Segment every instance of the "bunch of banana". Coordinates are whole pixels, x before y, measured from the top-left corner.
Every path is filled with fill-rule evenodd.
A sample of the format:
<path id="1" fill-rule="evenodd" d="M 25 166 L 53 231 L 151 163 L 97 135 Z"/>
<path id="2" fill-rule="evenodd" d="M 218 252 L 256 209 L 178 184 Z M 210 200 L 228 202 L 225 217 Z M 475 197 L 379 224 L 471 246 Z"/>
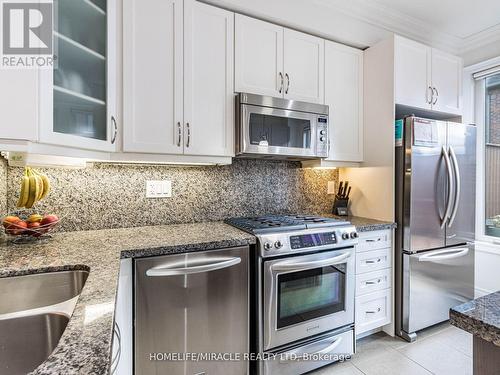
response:
<path id="1" fill-rule="evenodd" d="M 30 208 L 37 202 L 42 199 L 46 197 L 50 191 L 50 182 L 47 176 L 36 171 L 29 167 L 26 167 L 23 175 L 21 181 L 21 189 L 19 199 L 17 203 L 17 207 L 21 207 Z"/>

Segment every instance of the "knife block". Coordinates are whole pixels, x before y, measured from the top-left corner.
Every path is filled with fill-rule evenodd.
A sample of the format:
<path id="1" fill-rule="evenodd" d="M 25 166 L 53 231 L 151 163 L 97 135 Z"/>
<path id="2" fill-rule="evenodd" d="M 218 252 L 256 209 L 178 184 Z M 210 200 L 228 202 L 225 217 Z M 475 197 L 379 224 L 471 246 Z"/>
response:
<path id="1" fill-rule="evenodd" d="M 335 199 L 333 206 L 332 213 L 338 216 L 348 216 L 348 208 L 349 198 L 341 198 L 338 196 L 336 196 Z"/>

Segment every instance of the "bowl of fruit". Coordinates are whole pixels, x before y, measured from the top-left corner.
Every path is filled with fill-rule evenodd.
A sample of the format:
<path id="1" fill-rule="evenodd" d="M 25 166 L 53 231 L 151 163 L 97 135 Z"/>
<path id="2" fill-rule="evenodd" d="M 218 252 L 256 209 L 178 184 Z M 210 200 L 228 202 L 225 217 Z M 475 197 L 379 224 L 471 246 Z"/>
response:
<path id="1" fill-rule="evenodd" d="M 36 213 L 31 213 L 23 214 L 18 212 L 5 216 L 2 220 L 2 225 L 7 236 L 13 238 L 15 241 L 22 240 L 38 239 L 50 237 L 50 233 L 60 222 L 59 216 L 52 214 L 43 215 Z"/>

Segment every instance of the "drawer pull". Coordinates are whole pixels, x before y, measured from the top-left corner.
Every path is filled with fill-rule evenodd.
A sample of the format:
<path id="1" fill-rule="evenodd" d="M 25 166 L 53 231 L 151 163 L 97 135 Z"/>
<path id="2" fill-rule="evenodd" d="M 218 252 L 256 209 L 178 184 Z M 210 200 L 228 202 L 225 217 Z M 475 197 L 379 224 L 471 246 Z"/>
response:
<path id="1" fill-rule="evenodd" d="M 382 240 L 381 238 L 376 238 L 378 239 L 367 239 L 366 242 L 378 242 Z"/>
<path id="2" fill-rule="evenodd" d="M 381 281 L 383 280 L 379 279 L 375 281 L 366 281 L 365 284 L 368 285 L 372 285 L 381 283 Z"/>
<path id="3" fill-rule="evenodd" d="M 366 260 L 365 263 L 368 264 L 372 264 L 379 263 L 381 262 L 381 258 L 376 259 L 378 260 Z"/>
<path id="4" fill-rule="evenodd" d="M 378 311 L 364 311 L 368 314 L 374 314 L 381 311 L 381 310 L 380 306 L 377 310 Z"/>

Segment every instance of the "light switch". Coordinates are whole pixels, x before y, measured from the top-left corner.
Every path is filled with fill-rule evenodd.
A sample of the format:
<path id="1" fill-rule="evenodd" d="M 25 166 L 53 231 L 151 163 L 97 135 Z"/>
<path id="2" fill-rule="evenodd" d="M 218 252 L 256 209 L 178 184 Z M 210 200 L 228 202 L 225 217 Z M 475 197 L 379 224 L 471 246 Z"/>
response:
<path id="1" fill-rule="evenodd" d="M 146 198 L 167 198 L 172 197 L 172 186 L 171 181 L 165 180 L 159 181 L 146 181 Z"/>
<path id="2" fill-rule="evenodd" d="M 327 195 L 328 194 L 336 194 L 336 186 L 335 181 L 328 181 Z"/>

